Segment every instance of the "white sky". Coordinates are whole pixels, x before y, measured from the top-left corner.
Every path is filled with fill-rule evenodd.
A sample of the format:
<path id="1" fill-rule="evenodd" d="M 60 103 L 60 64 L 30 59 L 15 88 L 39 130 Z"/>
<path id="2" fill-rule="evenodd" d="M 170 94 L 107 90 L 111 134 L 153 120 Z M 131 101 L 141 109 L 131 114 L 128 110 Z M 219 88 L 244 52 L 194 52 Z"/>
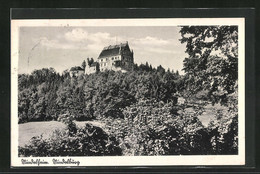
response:
<path id="1" fill-rule="evenodd" d="M 180 28 L 173 26 L 164 27 L 164 26 L 150 26 L 126 27 L 114 26 L 108 27 L 104 26 L 100 27 L 71 27 L 68 26 L 64 27 L 20 27 L 19 40 L 19 73 L 27 73 L 37 69 L 53 67 L 57 72 L 61 72 L 73 66 L 80 66 L 83 61 L 87 59 L 87 57 L 92 57 L 96 60 L 102 49 L 106 46 L 122 42 L 128 41 L 130 47 L 134 52 L 134 60 L 136 64 L 145 63 L 146 61 L 154 67 L 161 65 L 166 69 L 170 68 L 172 70 L 181 72 L 183 65 L 183 59 L 188 56 L 185 52 L 185 44 L 181 44 L 179 40 L 181 37 L 179 32 Z M 29 67 L 28 64 L 28 57 L 29 59 Z"/>

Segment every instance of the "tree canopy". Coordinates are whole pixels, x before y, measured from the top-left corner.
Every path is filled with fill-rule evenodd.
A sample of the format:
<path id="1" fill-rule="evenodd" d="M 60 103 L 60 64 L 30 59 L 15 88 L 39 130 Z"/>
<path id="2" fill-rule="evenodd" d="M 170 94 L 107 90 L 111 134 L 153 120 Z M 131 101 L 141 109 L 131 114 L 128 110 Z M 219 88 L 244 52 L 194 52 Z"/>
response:
<path id="1" fill-rule="evenodd" d="M 180 31 L 182 39 L 180 39 L 181 43 L 186 43 L 186 52 L 188 56 L 184 61 L 184 70 L 186 74 L 185 80 L 186 80 L 187 89 L 189 89 L 195 93 L 201 90 L 207 90 L 210 92 L 208 94 L 210 99 L 214 102 L 226 103 L 228 99 L 228 95 L 231 94 L 237 90 L 238 71 L 238 26 L 183 26 Z"/>
<path id="2" fill-rule="evenodd" d="M 174 83 L 178 77 L 175 73 L 167 72 L 161 66 L 153 69 L 148 63 L 145 65 L 136 66 L 136 71 L 131 71 L 124 73 L 111 71 L 99 72 L 92 74 L 71 78 L 67 72 L 60 75 L 52 68 L 46 69 L 36 70 L 29 75 L 20 74 L 18 79 L 19 83 L 19 122 L 50 120 L 56 120 L 58 116 L 69 111 L 78 120 L 86 120 L 101 117 L 123 117 L 122 109 L 142 99 L 154 99 L 157 101 L 162 101 L 167 102 L 172 100 L 176 101 L 175 94 L 178 85 Z"/>

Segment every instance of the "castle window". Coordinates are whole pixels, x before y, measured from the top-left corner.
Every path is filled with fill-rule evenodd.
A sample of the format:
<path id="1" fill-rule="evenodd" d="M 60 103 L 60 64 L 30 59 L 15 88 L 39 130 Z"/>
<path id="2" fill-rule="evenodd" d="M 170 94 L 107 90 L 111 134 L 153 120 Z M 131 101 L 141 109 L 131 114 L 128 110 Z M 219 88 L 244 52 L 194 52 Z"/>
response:
<path id="1" fill-rule="evenodd" d="M 106 58 L 106 62 L 108 59 L 109 58 Z"/>
<path id="2" fill-rule="evenodd" d="M 114 60 L 114 57 L 112 57 L 112 60 Z"/>

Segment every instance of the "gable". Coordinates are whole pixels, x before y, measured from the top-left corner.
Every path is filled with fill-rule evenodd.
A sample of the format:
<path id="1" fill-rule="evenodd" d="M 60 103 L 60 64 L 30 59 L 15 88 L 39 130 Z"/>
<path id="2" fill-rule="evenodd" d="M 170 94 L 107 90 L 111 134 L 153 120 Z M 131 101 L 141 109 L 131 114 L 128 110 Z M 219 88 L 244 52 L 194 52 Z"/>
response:
<path id="1" fill-rule="evenodd" d="M 123 45 L 122 43 L 118 45 L 111 45 L 107 47 L 104 47 L 104 48 L 101 52 L 98 58 L 102 58 L 107 57 L 120 55 L 120 48 L 121 46 L 121 50 L 124 51 L 130 51 L 130 49 L 128 45 L 128 43 L 124 43 Z"/>
<path id="2" fill-rule="evenodd" d="M 115 49 L 102 50 L 102 51 L 99 56 L 99 58 L 107 57 L 111 56 L 115 56 L 121 54 L 119 52 L 119 48 L 113 48 Z"/>

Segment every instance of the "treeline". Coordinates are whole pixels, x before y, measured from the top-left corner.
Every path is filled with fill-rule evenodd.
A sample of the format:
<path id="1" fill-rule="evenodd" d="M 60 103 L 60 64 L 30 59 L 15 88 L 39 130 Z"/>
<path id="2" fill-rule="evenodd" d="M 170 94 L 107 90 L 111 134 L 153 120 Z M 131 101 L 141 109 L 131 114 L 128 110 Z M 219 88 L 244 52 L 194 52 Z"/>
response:
<path id="1" fill-rule="evenodd" d="M 19 119 L 19 123 L 31 121 L 57 120 L 58 116 L 65 113 L 69 113 L 75 116 L 75 120 L 87 120 L 100 117 L 123 117 L 123 109 L 128 106 L 135 103 L 141 99 L 153 99 L 157 101 L 169 102 L 172 101 L 176 102 L 177 99 L 175 95 L 179 84 L 179 80 L 181 76 L 177 73 L 166 71 L 163 67 L 153 68 L 147 64 L 142 64 L 139 66 L 135 65 L 135 70 L 124 73 L 120 72 L 109 71 L 80 76 L 76 78 L 71 78 L 67 72 L 66 72 L 61 75 L 52 68 L 33 71 L 30 75 L 20 74 L 18 78 L 19 86 L 18 107 Z"/>

